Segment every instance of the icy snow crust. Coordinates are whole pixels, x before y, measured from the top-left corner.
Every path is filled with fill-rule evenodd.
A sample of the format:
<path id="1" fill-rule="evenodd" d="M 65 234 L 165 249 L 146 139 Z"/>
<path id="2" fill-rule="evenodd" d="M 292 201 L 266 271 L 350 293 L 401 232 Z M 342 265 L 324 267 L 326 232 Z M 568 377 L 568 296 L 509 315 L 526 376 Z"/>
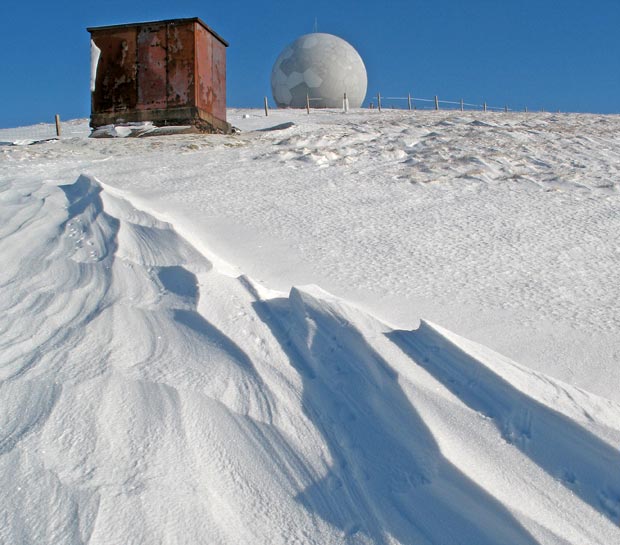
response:
<path id="1" fill-rule="evenodd" d="M 144 543 L 610 544 L 620 541 L 620 412 L 617 362 L 619 118 L 598 116 L 507 115 L 401 112 L 302 115 L 283 111 L 264 119 L 255 112 L 232 112 L 233 123 L 246 131 L 234 137 L 177 136 L 105 141 L 77 137 L 32 146 L 0 148 L 0 332 L 0 543 L 91 544 Z M 448 330 L 480 335 L 529 358 L 550 354 L 524 366 Z M 289 120 L 295 124 L 279 131 L 257 131 Z M 427 314 L 447 328 L 417 318 Z"/>

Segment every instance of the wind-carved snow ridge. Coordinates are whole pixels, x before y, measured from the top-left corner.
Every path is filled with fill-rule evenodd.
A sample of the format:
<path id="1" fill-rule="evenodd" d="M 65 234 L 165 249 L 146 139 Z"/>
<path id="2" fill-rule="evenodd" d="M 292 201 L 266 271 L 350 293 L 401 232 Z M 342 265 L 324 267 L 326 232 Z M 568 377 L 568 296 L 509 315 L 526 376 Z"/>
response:
<path id="1" fill-rule="evenodd" d="M 74 184 L 39 190 L 50 193 L 41 197 L 14 194 L 13 202 L 22 206 L 17 214 L 3 216 L 3 249 L 13 250 L 2 276 L 2 286 L 12 285 L 11 297 L 2 297 L 1 403 L 4 408 L 0 436 L 0 464 L 3 469 L 3 511 L 10 514 L 0 528 L 0 542 L 57 543 L 100 543 L 130 541 L 167 531 L 156 522 L 171 502 L 184 507 L 170 518 L 180 534 L 192 522 L 197 537 L 207 534 L 203 524 L 217 530 L 209 517 L 213 516 L 225 527 L 225 517 L 213 514 L 218 507 L 200 508 L 214 492 L 202 491 L 194 461 L 208 456 L 202 472 L 224 473 L 226 458 L 210 451 L 223 443 L 227 427 L 255 427 L 254 420 L 269 419 L 269 395 L 247 354 L 196 310 L 200 293 L 198 276 L 210 273 L 211 264 L 167 225 L 135 209 L 127 201 L 108 195 L 96 180 L 82 175 Z M 222 437 L 217 441 L 202 421 L 203 413 L 220 415 Z M 27 242 L 26 248 L 9 244 L 12 236 Z M 237 414 L 249 419 L 249 424 L 234 424 Z"/>
<path id="2" fill-rule="evenodd" d="M 3 186 L 0 195 L 0 251 L 7 261 L 0 271 L 0 407 L 0 543 L 83 544 L 149 543 L 270 544 L 609 544 L 620 540 L 620 453 L 620 406 L 523 368 L 489 350 L 425 322 L 417 331 L 399 331 L 315 286 L 294 287 L 288 295 L 272 292 L 246 276 L 235 277 L 221 270 L 172 225 L 139 208 L 131 198 L 87 175 L 68 185 Z"/>
<path id="3" fill-rule="evenodd" d="M 587 430 L 592 417 L 584 408 L 588 403 L 590 396 L 518 367 L 488 350 L 463 340 L 437 326 L 424 322 L 419 330 L 411 332 L 394 331 L 387 335 L 420 365 L 471 409 L 491 419 L 503 438 L 578 496 L 616 524 L 620 523 L 620 473 L 609 469 L 620 466 L 620 451 L 617 445 L 605 441 Z M 581 412 L 579 420 L 574 417 Z"/>
<path id="4" fill-rule="evenodd" d="M 268 310 L 264 317 L 267 322 L 276 321 L 275 331 L 284 347 L 288 346 L 289 358 L 301 369 L 304 380 L 303 408 L 321 431 L 333 461 L 326 476 L 297 496 L 298 501 L 330 523 L 343 530 L 348 537 L 360 534 L 373 543 L 388 543 L 394 539 L 399 543 L 537 543 L 502 504 L 444 458 L 431 432 L 400 386 L 397 373 L 383 357 L 372 348 L 355 322 L 368 321 L 365 316 L 351 317 L 350 311 L 318 289 L 304 290 L 293 289 L 287 301 L 263 303 Z"/>

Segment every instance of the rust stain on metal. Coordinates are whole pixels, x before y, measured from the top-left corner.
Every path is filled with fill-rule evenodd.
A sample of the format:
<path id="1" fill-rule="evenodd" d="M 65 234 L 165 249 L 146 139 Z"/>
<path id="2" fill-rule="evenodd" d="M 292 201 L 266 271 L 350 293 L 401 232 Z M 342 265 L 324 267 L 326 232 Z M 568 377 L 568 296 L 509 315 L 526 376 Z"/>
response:
<path id="1" fill-rule="evenodd" d="M 213 114 L 217 116 L 226 116 L 226 99 L 225 95 L 226 83 L 226 52 L 225 47 L 220 44 L 214 44 L 213 51 L 213 80 L 211 88 L 214 95 L 213 100 Z"/>
<path id="2" fill-rule="evenodd" d="M 92 102 L 93 111 L 110 112 L 117 110 L 134 108 L 137 102 L 136 95 L 136 49 L 132 31 L 124 30 L 115 33 L 106 32 L 101 35 L 96 43 L 101 50 L 97 73 L 97 92 L 93 93 Z"/>
<path id="3" fill-rule="evenodd" d="M 166 108 L 167 104 L 166 95 L 166 71 L 167 41 L 165 25 L 154 25 L 140 28 L 137 34 L 137 49 L 138 99 L 136 107 L 142 110 L 153 108 Z"/>
<path id="4" fill-rule="evenodd" d="M 195 37 L 195 28 L 184 25 L 168 25 L 168 82 L 167 93 L 168 105 L 177 106 L 189 105 L 195 101 L 194 81 Z"/>
<path id="5" fill-rule="evenodd" d="M 212 51 L 213 47 L 212 42 L 209 38 L 207 29 L 201 28 L 197 28 L 196 53 L 196 61 L 197 65 L 204 66 L 208 68 L 200 71 L 197 70 L 198 76 L 197 101 L 198 106 L 209 111 L 213 111 L 213 99 L 212 56 Z"/>
<path id="6" fill-rule="evenodd" d="M 191 124 L 201 130 L 212 132 L 229 132 L 230 128 L 226 120 L 226 42 L 198 18 L 93 28 L 88 29 L 96 46 L 101 50 L 92 97 L 91 127 L 134 121 L 153 121 L 156 125 L 177 124 Z"/>

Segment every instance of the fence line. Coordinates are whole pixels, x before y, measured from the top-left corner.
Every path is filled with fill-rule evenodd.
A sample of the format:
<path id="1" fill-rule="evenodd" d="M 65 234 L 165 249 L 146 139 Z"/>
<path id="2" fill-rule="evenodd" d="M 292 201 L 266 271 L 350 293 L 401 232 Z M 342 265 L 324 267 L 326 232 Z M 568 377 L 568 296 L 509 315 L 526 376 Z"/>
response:
<path id="1" fill-rule="evenodd" d="M 396 96 L 383 96 L 378 92 L 374 97 L 378 111 L 382 111 L 385 106 L 384 101 L 406 101 L 408 110 L 417 109 L 416 103 L 429 103 L 434 104 L 434 110 L 440 110 L 442 105 L 456 106 L 458 108 L 447 108 L 450 109 L 459 109 L 464 112 L 466 107 L 468 110 L 477 109 L 486 112 L 490 111 L 501 112 L 513 112 L 522 111 L 526 113 L 530 111 L 526 105 L 523 110 L 509 108 L 507 104 L 502 107 L 488 105 L 486 101 L 481 104 L 465 102 L 462 98 L 458 101 L 441 99 L 437 96 L 432 98 L 413 97 L 410 92 L 406 97 Z M 312 101 L 320 101 L 324 99 L 320 98 L 312 98 L 306 95 L 306 108 L 308 115 L 310 112 Z M 346 112 L 350 110 L 346 91 L 343 95 L 342 109 Z M 268 100 L 266 96 L 264 97 L 265 107 L 265 115 L 269 115 L 268 104 Z M 369 109 L 375 109 L 375 103 L 371 100 L 368 105 Z M 543 112 L 546 110 L 542 109 L 539 111 Z M 432 108 L 423 108 L 427 110 Z M 561 113 L 558 109 L 557 113 Z"/>
<path id="2" fill-rule="evenodd" d="M 462 100 L 457 101 L 440 99 L 436 97 L 432 99 L 426 98 L 416 97 L 409 95 L 405 97 L 391 96 L 385 97 L 379 94 L 375 98 L 380 96 L 381 100 L 407 101 L 408 104 L 417 102 L 434 103 L 438 106 L 444 104 L 453 105 L 461 107 L 475 108 L 487 111 L 500 111 L 509 112 L 518 111 L 506 106 L 501 107 L 497 106 L 490 106 L 486 103 L 479 104 L 466 102 Z M 524 112 L 528 111 L 526 106 Z"/>

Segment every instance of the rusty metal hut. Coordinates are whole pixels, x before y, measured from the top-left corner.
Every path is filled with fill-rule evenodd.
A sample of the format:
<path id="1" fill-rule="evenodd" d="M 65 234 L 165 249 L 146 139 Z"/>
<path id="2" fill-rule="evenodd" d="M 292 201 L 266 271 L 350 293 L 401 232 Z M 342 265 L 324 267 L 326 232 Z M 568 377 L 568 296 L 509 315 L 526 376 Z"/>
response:
<path id="1" fill-rule="evenodd" d="M 226 48 L 229 44 L 197 17 L 160 21 L 89 28 L 94 52 L 93 79 L 91 86 L 91 128 L 131 122 L 152 121 L 156 126 L 173 125 L 190 125 L 202 132 L 229 133 L 231 128 L 226 121 Z"/>

